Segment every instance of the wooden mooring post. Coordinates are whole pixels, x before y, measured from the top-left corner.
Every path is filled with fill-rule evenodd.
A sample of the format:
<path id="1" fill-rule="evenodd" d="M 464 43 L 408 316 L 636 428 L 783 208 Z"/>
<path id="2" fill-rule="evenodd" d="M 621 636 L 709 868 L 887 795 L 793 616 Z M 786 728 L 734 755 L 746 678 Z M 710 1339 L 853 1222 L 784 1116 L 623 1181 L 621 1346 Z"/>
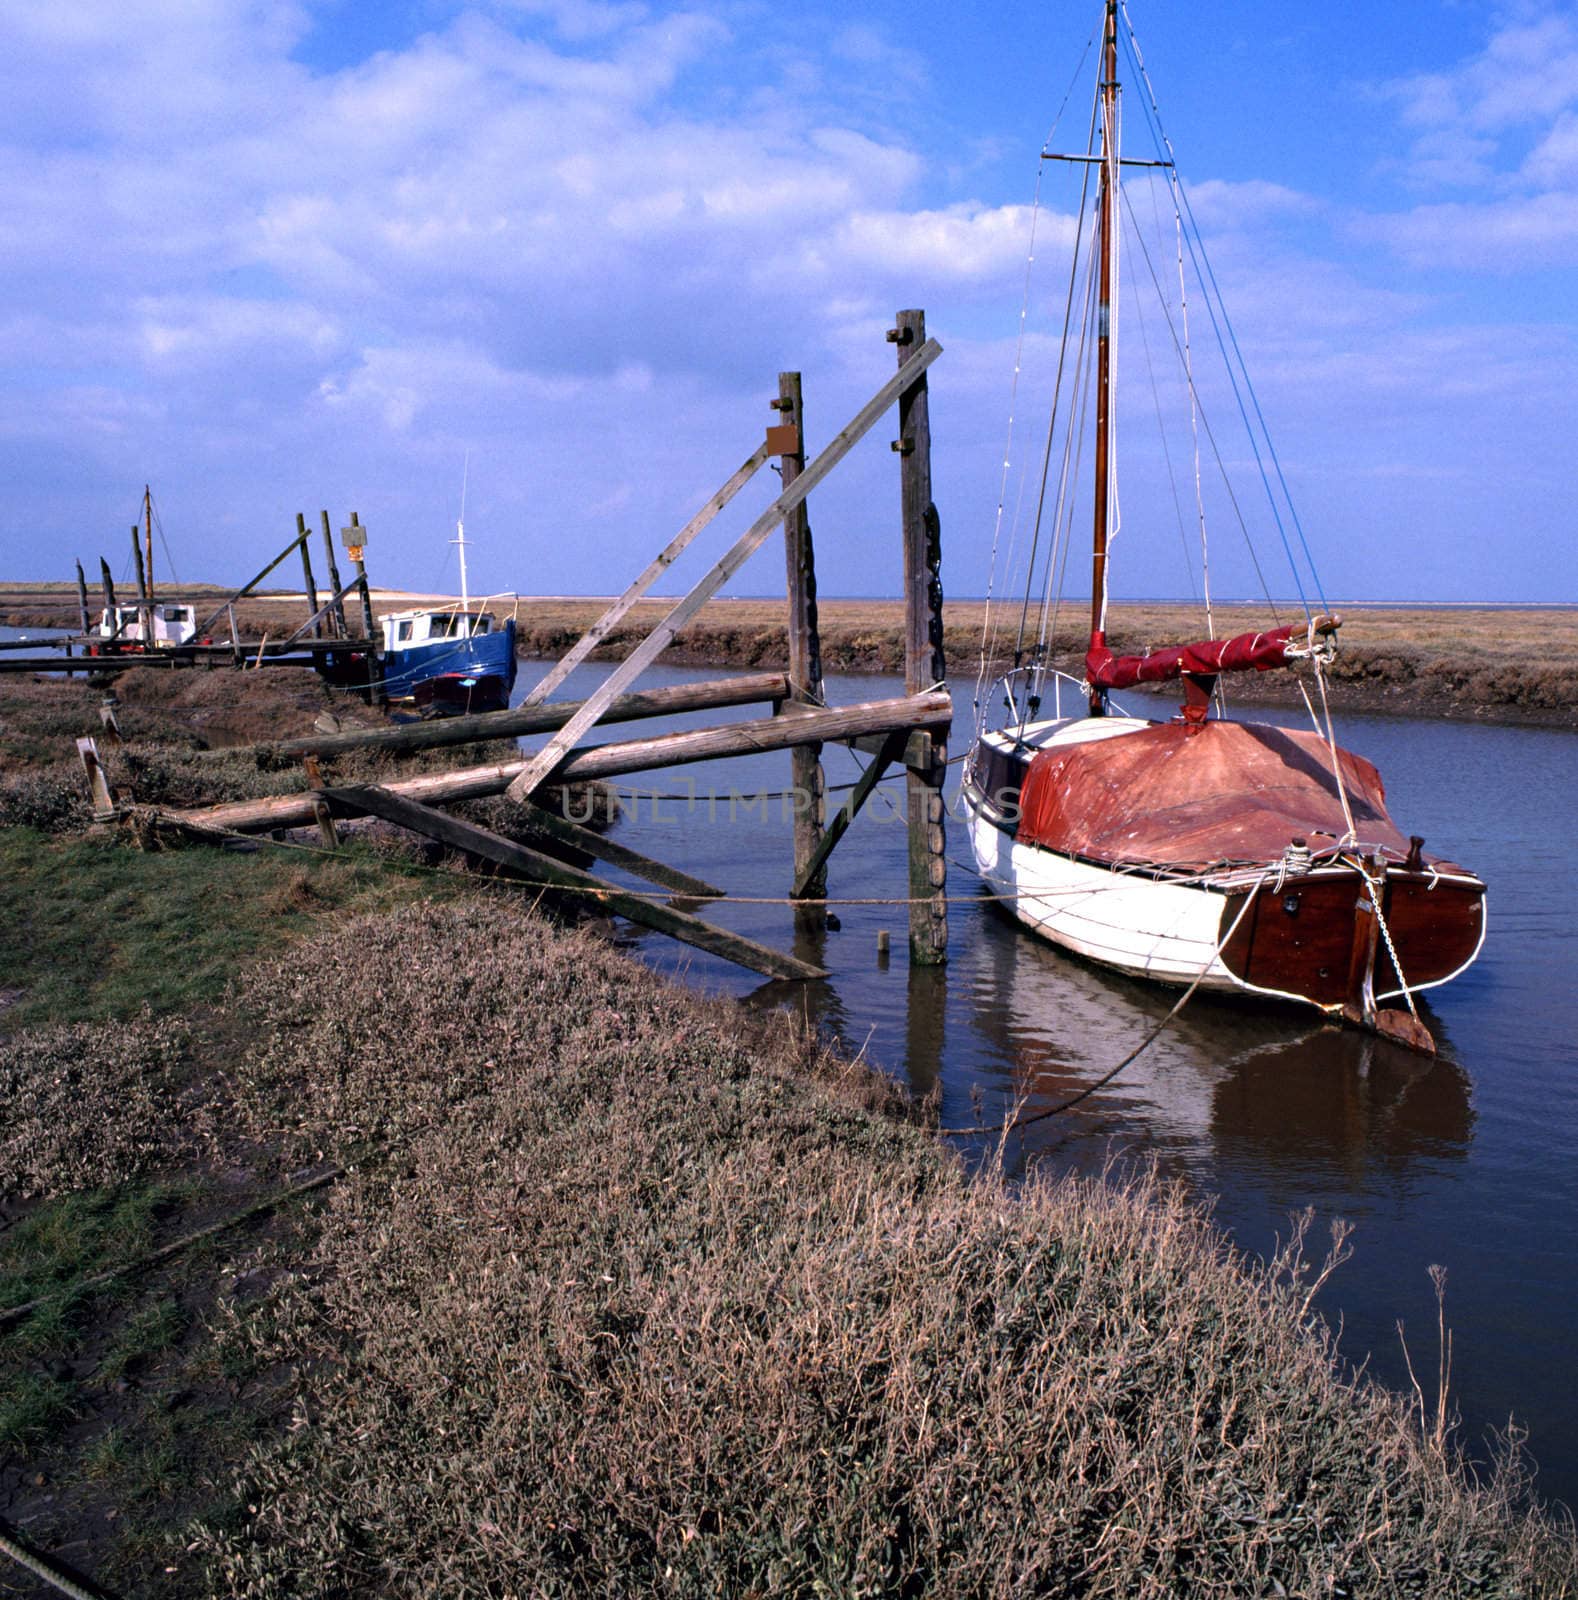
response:
<path id="1" fill-rule="evenodd" d="M 824 702 L 813 544 L 807 502 L 803 500 L 784 515 L 788 605 L 788 664 L 792 699 L 818 706 Z M 825 825 L 825 783 L 821 745 L 796 746 L 791 752 L 791 781 L 794 869 L 793 896 L 818 900 L 827 895 L 826 853 L 820 853 Z M 769 431 L 769 444 L 778 448 L 783 486 L 787 489 L 805 468 L 802 380 L 800 372 L 780 372 L 778 398 L 773 403 L 781 422 Z M 823 909 L 806 907 L 801 914 L 820 923 L 826 920 Z"/>
<path id="2" fill-rule="evenodd" d="M 940 573 L 940 522 L 932 496 L 928 391 L 924 374 L 899 397 L 899 437 L 893 447 L 900 457 L 904 566 L 906 694 L 919 694 L 946 682 Z M 919 731 L 919 758 L 911 757 L 906 770 L 910 913 L 910 953 L 912 964 L 929 965 L 946 961 L 947 935 L 946 867 L 943 788 L 947 770 L 946 738 L 925 729 Z M 887 337 L 897 346 L 900 370 L 926 343 L 924 311 L 901 311 Z"/>
<path id="3" fill-rule="evenodd" d="M 331 622 L 334 637 L 341 639 L 348 637 L 348 632 L 343 601 L 349 586 L 342 586 L 341 580 L 337 565 L 329 512 L 324 508 L 320 513 L 321 532 L 324 543 L 330 588 L 335 597 L 332 603 Z"/>
<path id="4" fill-rule="evenodd" d="M 315 637 L 321 636 L 321 629 L 318 625 L 320 613 L 314 574 L 312 569 L 305 516 L 298 511 L 296 518 L 297 540 L 301 555 L 308 620 L 306 625 L 313 628 Z"/>

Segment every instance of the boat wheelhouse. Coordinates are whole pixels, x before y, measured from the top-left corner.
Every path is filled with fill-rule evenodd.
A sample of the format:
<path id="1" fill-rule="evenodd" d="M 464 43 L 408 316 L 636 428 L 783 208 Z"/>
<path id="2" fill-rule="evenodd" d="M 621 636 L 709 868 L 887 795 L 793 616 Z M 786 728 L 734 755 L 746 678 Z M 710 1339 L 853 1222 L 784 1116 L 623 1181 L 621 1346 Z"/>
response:
<path id="1" fill-rule="evenodd" d="M 461 712 L 479 712 L 506 708 L 516 679 L 515 620 L 500 621 L 490 612 L 452 608 L 416 608 L 381 616 L 383 693 L 392 701 L 407 701 L 419 708 Z"/>

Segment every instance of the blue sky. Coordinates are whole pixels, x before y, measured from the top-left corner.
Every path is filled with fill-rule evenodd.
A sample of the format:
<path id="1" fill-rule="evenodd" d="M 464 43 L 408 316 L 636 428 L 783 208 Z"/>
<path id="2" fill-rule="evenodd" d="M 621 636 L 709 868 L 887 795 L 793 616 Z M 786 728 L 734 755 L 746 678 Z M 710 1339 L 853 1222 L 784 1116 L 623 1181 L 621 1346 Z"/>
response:
<path id="1" fill-rule="evenodd" d="M 922 306 L 947 351 L 932 373 L 935 479 L 951 592 L 985 590 L 999 491 L 1037 155 L 1100 13 L 1095 4 L 999 5 L 976 17 L 951 4 L 661 6 L 533 0 L 470 5 L 151 0 L 49 7 L 0 0 L 0 343 L 1 577 L 58 578 L 104 551 L 121 572 L 143 481 L 151 481 L 178 575 L 240 583 L 286 540 L 298 511 L 367 522 L 374 580 L 409 589 L 454 584 L 451 536 L 467 452 L 474 588 L 564 593 L 617 591 L 760 438 L 780 367 L 803 371 L 813 449 L 886 378 L 894 356 L 881 335 L 899 306 Z M 1415 3 L 1302 7 L 1296 22 L 1262 4 L 1133 2 L 1130 14 L 1328 597 L 1578 601 L 1578 295 L 1578 14 L 1571 5 Z M 1120 376 L 1125 530 L 1113 556 L 1115 593 L 1185 595 L 1199 578 L 1159 458 L 1138 441 L 1154 400 L 1132 324 Z M 824 593 L 895 593 L 897 477 L 882 424 L 811 502 Z M 1046 353 L 1072 193 L 1049 174 L 1011 472 L 1033 463 Z M 1257 592 L 1239 533 L 1213 504 L 1212 572 L 1218 595 Z M 767 478 L 674 579 L 681 587 L 771 495 Z M 770 547 L 742 571 L 734 592 L 770 592 L 781 580 Z M 1255 535 L 1273 592 L 1291 592 L 1274 528 Z M 1082 79 L 1056 141 L 1073 149 L 1089 103 Z M 1131 145 L 1142 129 L 1138 86 L 1125 81 Z M 1202 371 L 1204 396 L 1225 432 L 1228 404 Z M 1187 436 L 1173 435 L 1173 478 L 1187 477 Z"/>

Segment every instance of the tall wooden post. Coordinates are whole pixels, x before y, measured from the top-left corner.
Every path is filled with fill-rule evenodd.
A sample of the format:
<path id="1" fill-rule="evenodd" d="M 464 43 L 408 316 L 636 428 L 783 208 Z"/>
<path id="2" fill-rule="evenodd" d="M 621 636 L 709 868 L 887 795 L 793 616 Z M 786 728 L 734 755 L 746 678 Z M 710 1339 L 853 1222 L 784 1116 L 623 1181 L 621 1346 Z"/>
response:
<path id="1" fill-rule="evenodd" d="M 101 555 L 101 584 L 105 609 L 110 627 L 110 638 L 118 639 L 120 635 L 120 617 L 116 594 L 110 570 L 105 560 Z"/>
<path id="2" fill-rule="evenodd" d="M 349 528 L 341 531 L 347 538 L 348 550 L 352 557 L 357 573 L 357 586 L 361 604 L 363 633 L 367 639 L 374 640 L 374 623 L 371 606 L 370 593 L 363 556 L 365 545 L 358 513 L 352 510 Z"/>
<path id="3" fill-rule="evenodd" d="M 945 681 L 940 572 L 940 523 L 932 497 L 928 392 L 925 374 L 899 397 L 899 437 L 893 447 L 900 457 L 904 566 L 906 691 L 915 694 Z M 911 962 L 922 966 L 946 961 L 947 919 L 943 786 L 947 769 L 945 740 L 924 731 L 916 736 L 922 750 L 918 758 L 912 743 L 906 781 L 907 793 Z M 901 311 L 887 337 L 897 345 L 900 369 L 926 341 L 923 311 Z"/>
<path id="4" fill-rule="evenodd" d="M 142 531 L 139 525 L 133 524 L 131 529 L 138 599 L 139 620 L 141 627 L 143 648 L 150 651 L 154 645 L 154 635 L 152 605 L 141 539 Z"/>
<path id="5" fill-rule="evenodd" d="M 304 574 L 304 585 L 309 618 L 315 618 L 319 608 L 309 549 L 307 529 L 304 515 L 298 512 L 296 519 L 297 531 Z M 322 630 L 318 622 L 313 622 L 314 637 L 321 637 Z"/>
<path id="6" fill-rule="evenodd" d="M 788 601 L 788 650 L 791 693 L 797 700 L 820 705 L 824 699 L 812 535 L 807 504 L 803 501 L 786 514 L 784 521 Z M 825 826 L 825 783 L 820 744 L 795 748 L 791 753 L 795 891 L 798 898 L 821 899 L 828 893 L 825 864 L 807 877 L 804 873 L 819 847 Z M 779 376 L 779 396 L 773 403 L 781 422 L 769 432 L 769 441 L 780 458 L 782 482 L 786 489 L 805 468 L 801 374 L 783 371 Z M 813 911 L 819 924 L 826 916 L 820 906 Z"/>
<path id="7" fill-rule="evenodd" d="M 76 560 L 76 573 L 79 607 L 80 632 L 85 637 L 88 633 L 91 625 L 90 620 L 85 573 L 80 560 Z"/>
<path id="8" fill-rule="evenodd" d="M 331 592 L 335 597 L 332 608 L 332 622 L 335 636 L 343 640 L 348 634 L 343 600 L 341 596 L 342 584 L 336 561 L 329 512 L 325 509 L 320 512 L 322 536 L 324 541 Z"/>
<path id="9" fill-rule="evenodd" d="M 357 586 L 361 604 L 363 632 L 371 647 L 369 651 L 369 692 L 374 703 L 380 705 L 386 704 L 382 673 L 378 665 L 370 593 L 363 556 L 365 545 L 364 533 L 357 511 L 351 513 L 350 526 L 341 530 L 357 572 Z"/>

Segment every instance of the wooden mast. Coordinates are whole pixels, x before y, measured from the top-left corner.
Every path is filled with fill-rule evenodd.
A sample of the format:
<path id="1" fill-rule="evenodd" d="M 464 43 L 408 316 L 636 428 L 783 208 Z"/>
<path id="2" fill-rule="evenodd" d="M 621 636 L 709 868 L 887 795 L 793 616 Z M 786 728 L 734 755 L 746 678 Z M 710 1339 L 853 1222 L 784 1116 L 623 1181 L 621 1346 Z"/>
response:
<path id="1" fill-rule="evenodd" d="M 151 604 L 154 591 L 154 575 L 152 533 L 151 487 L 145 484 L 143 515 L 144 527 L 145 568 L 148 597 Z M 151 643 L 150 639 L 144 643 Z"/>
<path id="2" fill-rule="evenodd" d="M 1091 649 L 1104 645 L 1106 570 L 1109 521 L 1110 431 L 1112 398 L 1110 333 L 1118 177 L 1117 124 L 1117 0 L 1107 0 L 1100 91 L 1102 106 L 1102 138 L 1097 211 L 1100 231 L 1092 594 L 1091 609 Z M 1090 695 L 1090 714 L 1103 715 L 1106 710 L 1106 691 L 1093 686 Z"/>

